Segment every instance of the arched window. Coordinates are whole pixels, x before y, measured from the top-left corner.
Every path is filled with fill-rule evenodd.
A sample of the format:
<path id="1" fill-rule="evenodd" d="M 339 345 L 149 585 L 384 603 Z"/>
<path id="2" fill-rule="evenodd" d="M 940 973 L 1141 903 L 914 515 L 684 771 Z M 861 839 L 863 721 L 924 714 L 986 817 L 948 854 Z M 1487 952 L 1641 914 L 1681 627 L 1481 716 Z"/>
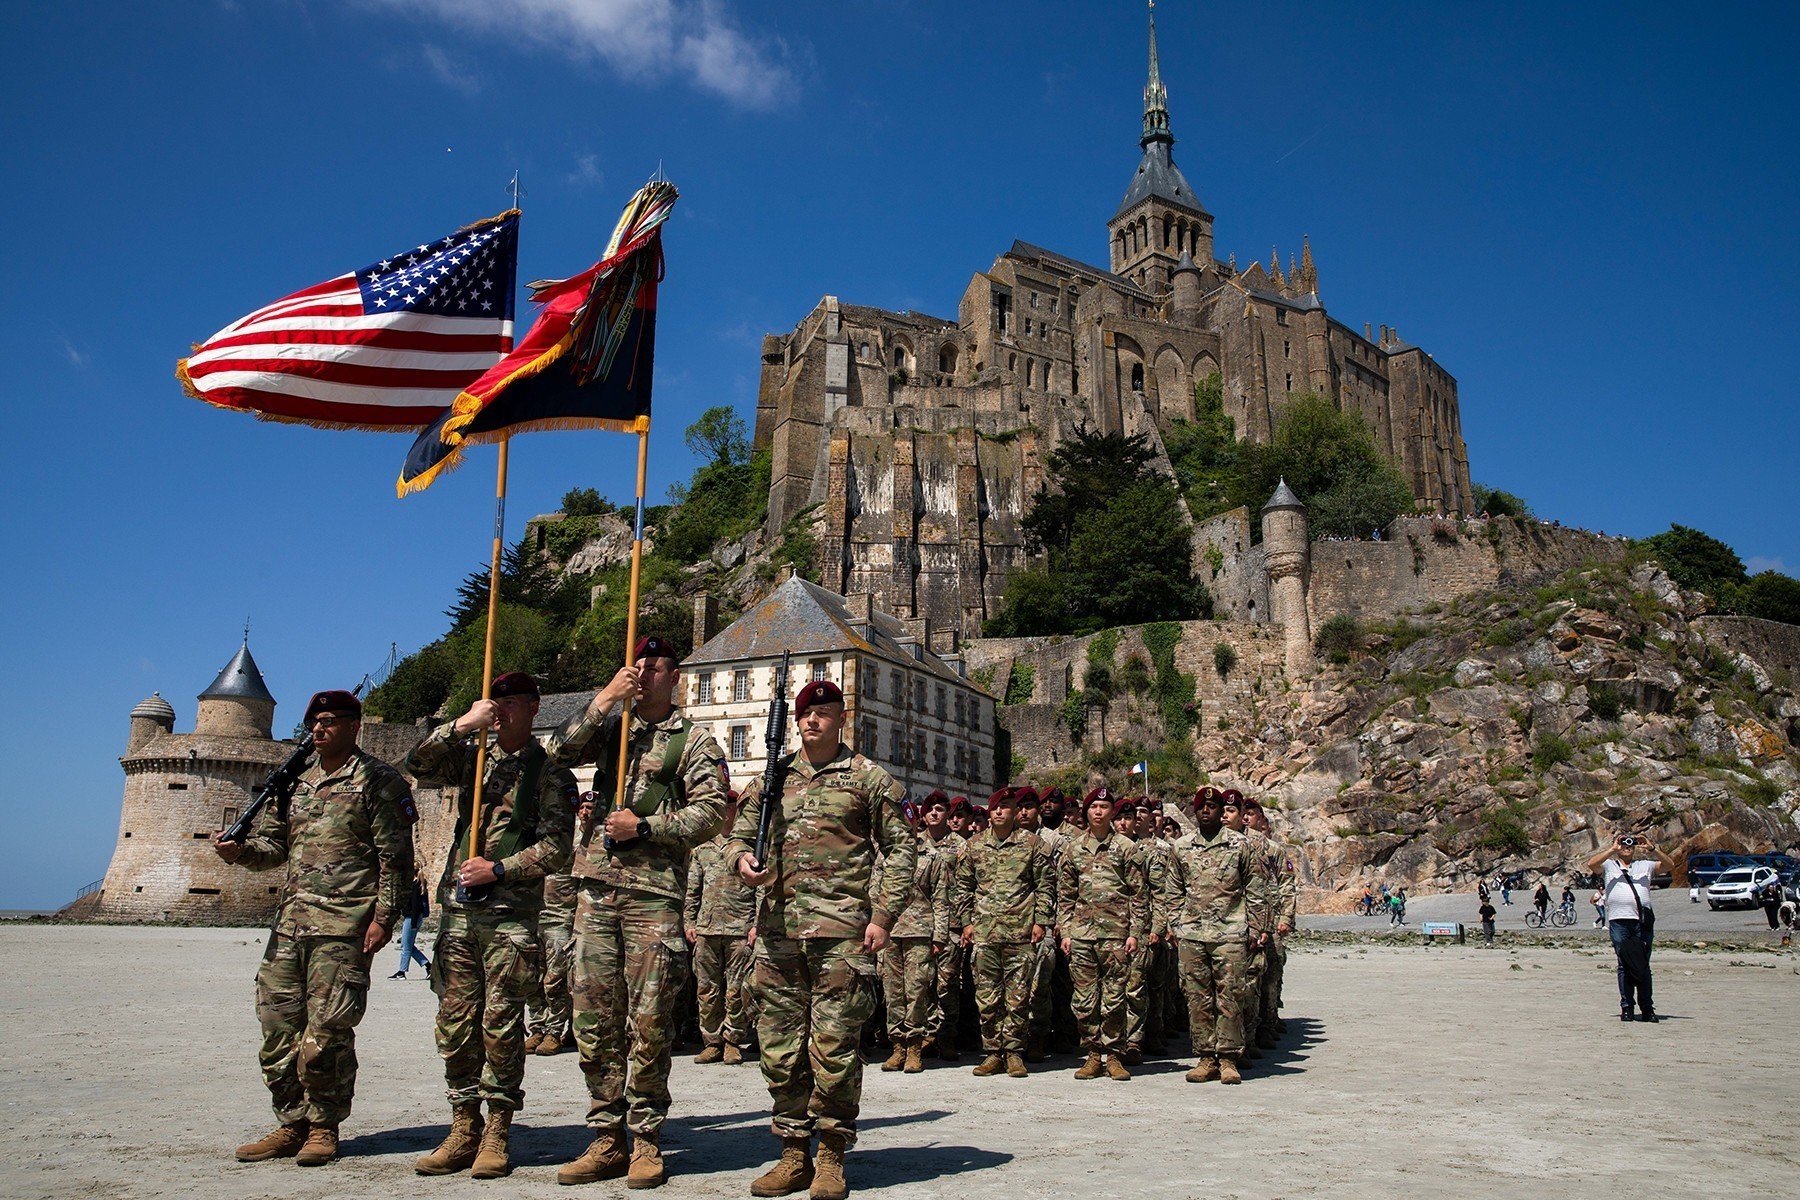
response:
<path id="1" fill-rule="evenodd" d="M 938 368 L 941 373 L 952 375 L 956 372 L 958 355 L 956 347 L 952 344 L 946 344 L 940 348 L 938 359 Z"/>
<path id="2" fill-rule="evenodd" d="M 1162 247 L 1167 250 L 1170 246 L 1173 227 L 1173 216 L 1165 215 L 1162 224 Z"/>
<path id="3" fill-rule="evenodd" d="M 1028 388 L 1032 387 L 1033 383 L 1033 361 L 1027 358 L 1025 366 L 1024 384 Z"/>
<path id="4" fill-rule="evenodd" d="M 1144 389 L 1144 370 L 1142 364 L 1133 364 L 1130 375 L 1130 389 L 1135 393 L 1142 393 Z"/>

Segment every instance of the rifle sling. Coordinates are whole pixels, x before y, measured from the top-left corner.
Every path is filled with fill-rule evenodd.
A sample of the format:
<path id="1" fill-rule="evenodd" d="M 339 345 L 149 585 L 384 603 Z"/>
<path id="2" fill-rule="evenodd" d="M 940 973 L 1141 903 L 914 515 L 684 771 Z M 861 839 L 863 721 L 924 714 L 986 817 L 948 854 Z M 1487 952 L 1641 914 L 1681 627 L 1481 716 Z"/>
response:
<path id="1" fill-rule="evenodd" d="M 679 800 L 685 795 L 685 783 L 680 777 L 680 763 L 690 736 L 691 722 L 682 715 L 679 729 L 669 737 L 660 767 L 651 777 L 631 809 L 640 817 L 648 817 Z M 602 733 L 596 773 L 597 789 L 603 797 L 615 791 L 619 740 L 626 721 L 620 720 L 613 724 L 609 733 Z"/>
<path id="2" fill-rule="evenodd" d="M 538 787 L 544 760 L 543 755 L 533 755 L 525 765 L 515 789 L 513 808 L 506 827 L 487 855 L 488 860 L 497 862 L 516 853 L 528 834 L 534 833 L 539 807 Z M 470 817 L 467 810 L 460 815 L 451 844 L 454 862 L 454 848 L 465 844 Z"/>

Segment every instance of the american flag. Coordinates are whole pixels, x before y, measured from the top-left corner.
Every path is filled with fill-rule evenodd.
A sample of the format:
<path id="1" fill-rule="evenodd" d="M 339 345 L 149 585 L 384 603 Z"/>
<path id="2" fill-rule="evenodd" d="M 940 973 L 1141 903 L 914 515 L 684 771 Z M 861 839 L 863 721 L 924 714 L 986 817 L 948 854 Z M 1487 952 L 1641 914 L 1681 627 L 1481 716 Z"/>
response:
<path id="1" fill-rule="evenodd" d="M 446 412 L 462 389 L 483 375 L 512 347 L 519 213 L 515 209 L 428 244 L 422 244 L 271 303 L 219 331 L 178 364 L 177 373 L 189 395 L 221 407 L 256 413 L 260 418 L 329 427 L 386 430 L 424 428 Z"/>

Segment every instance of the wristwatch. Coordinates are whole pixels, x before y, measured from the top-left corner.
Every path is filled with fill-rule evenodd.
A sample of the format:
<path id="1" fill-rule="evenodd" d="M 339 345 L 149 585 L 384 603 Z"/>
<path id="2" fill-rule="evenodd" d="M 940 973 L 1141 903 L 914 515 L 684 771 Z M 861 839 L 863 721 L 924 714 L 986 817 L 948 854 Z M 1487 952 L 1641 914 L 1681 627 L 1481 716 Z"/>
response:
<path id="1" fill-rule="evenodd" d="M 640 839 L 649 836 L 651 829 L 647 820 L 640 818 L 637 824 L 636 835 Z"/>
<path id="2" fill-rule="evenodd" d="M 506 874 L 505 867 L 501 861 L 495 860 L 492 865 L 495 882 L 503 882 Z"/>

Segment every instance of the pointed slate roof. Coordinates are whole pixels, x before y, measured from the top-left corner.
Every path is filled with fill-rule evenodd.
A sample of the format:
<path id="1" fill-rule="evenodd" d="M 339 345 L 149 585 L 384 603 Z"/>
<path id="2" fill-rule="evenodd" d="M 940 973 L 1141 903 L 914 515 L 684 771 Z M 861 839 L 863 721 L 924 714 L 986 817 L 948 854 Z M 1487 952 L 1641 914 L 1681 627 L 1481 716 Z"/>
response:
<path id="1" fill-rule="evenodd" d="M 197 699 L 203 700 L 221 698 L 248 699 L 275 703 L 275 699 L 269 691 L 259 670 L 245 643 L 212 683 Z"/>
<path id="2" fill-rule="evenodd" d="M 1155 36 L 1153 7 L 1149 24 L 1149 48 L 1148 79 L 1144 94 L 1143 132 L 1140 141 L 1144 156 L 1115 215 L 1115 220 L 1151 197 L 1199 215 L 1209 216 L 1199 202 L 1190 185 L 1172 159 L 1173 136 L 1167 106 L 1166 88 L 1161 81 Z"/>
<path id="3" fill-rule="evenodd" d="M 802 654 L 852 650 L 974 686 L 947 663 L 911 638 L 903 622 L 876 608 L 867 624 L 851 614 L 844 597 L 795 575 L 683 661 L 683 667 L 779 657 L 786 649 Z"/>
<path id="4" fill-rule="evenodd" d="M 1261 511 L 1265 512 L 1277 509 L 1298 508 L 1303 510 L 1305 506 L 1285 482 L 1285 477 L 1281 477 L 1276 490 Z"/>

